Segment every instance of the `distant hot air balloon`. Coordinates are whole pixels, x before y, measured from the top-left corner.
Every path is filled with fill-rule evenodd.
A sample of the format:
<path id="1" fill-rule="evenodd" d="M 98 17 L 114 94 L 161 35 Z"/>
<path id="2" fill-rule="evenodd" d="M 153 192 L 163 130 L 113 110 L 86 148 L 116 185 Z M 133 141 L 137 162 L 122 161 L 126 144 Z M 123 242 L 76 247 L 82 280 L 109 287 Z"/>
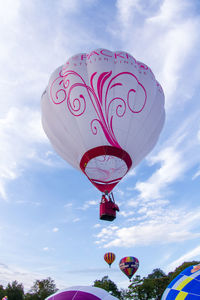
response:
<path id="1" fill-rule="evenodd" d="M 71 57 L 66 63 L 55 70 L 50 79 L 47 87 L 43 94 L 41 103 L 42 111 L 42 122 L 44 130 L 57 153 L 65 160 L 75 168 L 82 171 L 96 188 L 105 194 L 109 194 L 125 175 L 141 161 L 154 147 L 158 139 L 165 120 L 164 95 L 162 88 L 149 67 L 138 61 L 128 53 L 121 51 L 112 52 L 106 49 L 97 49 L 88 54 L 81 53 Z M 113 203 L 107 205 L 105 212 L 105 220 L 113 221 Z"/>
<path id="2" fill-rule="evenodd" d="M 130 282 L 133 275 L 134 275 L 137 270 L 139 266 L 139 260 L 135 257 L 131 256 L 127 256 L 127 257 L 122 258 L 119 263 L 119 266 L 121 270 L 130 280 Z"/>
<path id="3" fill-rule="evenodd" d="M 200 299 L 200 264 L 198 265 L 191 266 L 185 269 L 173 280 L 171 282 L 168 286 L 163 295 L 161 299 L 162 300 L 176 300 L 174 299 L 195 300 Z"/>
<path id="4" fill-rule="evenodd" d="M 117 298 L 109 294 L 108 292 L 103 289 L 95 287 L 89 286 L 74 286 L 76 287 L 71 287 L 64 290 L 62 290 L 46 298 L 46 300 L 117 300 Z"/>
<path id="5" fill-rule="evenodd" d="M 111 252 L 107 252 L 109 253 L 105 253 L 104 258 L 104 259 L 109 265 L 110 268 L 112 266 L 110 265 L 114 262 L 115 258 L 115 254 Z"/>

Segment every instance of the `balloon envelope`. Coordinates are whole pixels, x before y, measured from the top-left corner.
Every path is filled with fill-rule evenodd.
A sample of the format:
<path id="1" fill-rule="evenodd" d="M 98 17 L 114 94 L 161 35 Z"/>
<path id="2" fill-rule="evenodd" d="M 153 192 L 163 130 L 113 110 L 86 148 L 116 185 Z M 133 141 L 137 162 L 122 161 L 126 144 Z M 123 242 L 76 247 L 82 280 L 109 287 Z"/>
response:
<path id="1" fill-rule="evenodd" d="M 76 287 L 71 287 L 64 290 L 58 292 L 52 295 L 45 299 L 52 300 L 98 300 L 113 300 L 117 299 L 117 298 L 111 295 L 106 291 L 100 288 L 89 286 L 74 286 Z"/>
<path id="2" fill-rule="evenodd" d="M 115 254 L 111 252 L 107 252 L 109 253 L 105 253 L 104 258 L 104 259 L 109 265 L 110 267 L 113 262 L 114 262 L 115 258 Z"/>
<path id="3" fill-rule="evenodd" d="M 120 268 L 123 273 L 130 279 L 131 279 L 133 275 L 134 275 L 137 270 L 139 266 L 139 261 L 136 257 L 130 256 L 126 257 L 125 257 L 120 260 L 119 265 Z"/>
<path id="4" fill-rule="evenodd" d="M 198 299 L 200 300 L 200 263 L 199 265 L 191 266 L 182 271 L 168 286 L 164 293 L 161 299 L 164 300 L 182 299 L 187 300 L 193 300 Z"/>
<path id="5" fill-rule="evenodd" d="M 112 52 L 106 49 L 97 49 L 88 54 L 80 53 L 70 58 L 66 63 L 55 70 L 50 79 L 41 101 L 42 111 L 42 120 L 43 128 L 57 153 L 71 165 L 84 173 L 88 178 L 101 192 L 112 191 L 115 185 L 150 152 L 157 142 L 165 120 L 164 97 L 163 90 L 149 67 L 138 61 L 128 53 L 120 51 Z"/>

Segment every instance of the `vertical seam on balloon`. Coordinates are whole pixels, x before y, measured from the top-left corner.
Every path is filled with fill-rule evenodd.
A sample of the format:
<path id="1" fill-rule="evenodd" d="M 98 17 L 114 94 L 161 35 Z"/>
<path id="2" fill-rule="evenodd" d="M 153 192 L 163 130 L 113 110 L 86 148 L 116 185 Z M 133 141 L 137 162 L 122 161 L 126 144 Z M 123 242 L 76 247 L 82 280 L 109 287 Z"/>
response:
<path id="1" fill-rule="evenodd" d="M 160 116 L 157 123 L 156 124 L 155 128 L 154 129 L 151 133 L 149 137 L 146 141 L 145 144 L 142 145 L 142 147 L 138 148 L 137 153 L 139 152 L 140 154 L 148 143 L 149 145 L 149 141 L 152 140 L 152 136 L 153 136 L 157 129 L 159 124 L 160 124 L 163 119 L 163 114 L 165 115 L 164 109 L 163 112 Z M 160 134 L 155 136 L 157 136 L 156 138 L 156 142 L 159 138 Z M 152 148 L 149 152 L 148 150 L 148 153 L 152 150 Z M 152 144 L 155 145 L 155 142 Z M 163 128 L 163 125 L 162 126 Z"/>
<path id="2" fill-rule="evenodd" d="M 74 300 L 76 296 L 78 293 L 78 292 L 77 290 L 72 299 L 73 300 Z"/>
<path id="3" fill-rule="evenodd" d="M 154 106 L 155 105 L 153 105 L 156 100 L 157 91 L 157 87 L 155 85 L 155 94 L 153 98 L 153 102 L 151 103 L 151 107 L 148 114 L 147 115 L 145 119 L 146 120 L 151 116 L 151 112 Z M 150 136 L 145 143 L 146 144 L 141 145 L 143 146 L 139 148 L 137 148 L 137 152 L 135 152 L 135 153 L 137 157 L 137 153 L 142 151 L 145 147 L 144 147 L 147 143 L 148 145 L 148 142 L 151 138 L 153 134 L 157 128 L 157 126 L 155 126 L 155 128 L 151 134 Z M 140 131 L 138 130 L 134 137 L 135 140 L 137 138 L 140 133 Z M 162 118 L 163 114 L 162 113 L 158 120 L 157 124 L 159 124 Z M 142 121 L 140 128 L 140 130 L 143 126 L 143 123 Z M 158 135 L 157 140 L 159 137 Z M 137 162 L 136 165 L 138 164 Z"/>

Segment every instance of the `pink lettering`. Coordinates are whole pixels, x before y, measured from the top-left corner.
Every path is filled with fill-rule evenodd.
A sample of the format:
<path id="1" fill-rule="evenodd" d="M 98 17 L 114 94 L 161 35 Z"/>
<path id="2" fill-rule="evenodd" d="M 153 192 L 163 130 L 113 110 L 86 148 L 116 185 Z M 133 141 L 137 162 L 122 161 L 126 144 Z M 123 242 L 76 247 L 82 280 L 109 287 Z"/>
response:
<path id="1" fill-rule="evenodd" d="M 95 51 L 93 51 L 89 54 L 87 54 L 87 59 L 88 59 L 93 55 L 100 55 Z"/>
<path id="2" fill-rule="evenodd" d="M 125 53 L 127 59 L 130 59 L 128 58 L 132 59 L 133 57 L 127 53 Z"/>
<path id="3" fill-rule="evenodd" d="M 142 69 L 147 70 L 149 68 L 144 64 L 143 64 L 140 62 L 136 62 L 138 66 Z"/>
<path id="4" fill-rule="evenodd" d="M 85 53 L 81 55 L 81 60 L 85 60 L 87 58 Z"/>
<path id="5" fill-rule="evenodd" d="M 112 55 L 109 55 L 104 52 L 107 51 L 108 51 L 109 54 L 111 54 L 110 51 L 106 50 L 101 50 L 100 53 L 105 56 L 112 57 Z"/>
<path id="6" fill-rule="evenodd" d="M 124 53 L 122 52 L 118 53 L 115 53 L 115 58 L 117 59 L 119 57 L 125 59 L 125 57 L 120 54 Z"/>

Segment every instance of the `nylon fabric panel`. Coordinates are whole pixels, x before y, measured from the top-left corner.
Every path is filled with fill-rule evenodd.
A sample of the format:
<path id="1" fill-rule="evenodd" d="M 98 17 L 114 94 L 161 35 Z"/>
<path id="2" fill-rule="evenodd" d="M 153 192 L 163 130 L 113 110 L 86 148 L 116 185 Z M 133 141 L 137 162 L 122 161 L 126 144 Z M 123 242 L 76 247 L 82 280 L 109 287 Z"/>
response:
<path id="1" fill-rule="evenodd" d="M 116 300 L 117 298 L 111 295 L 106 291 L 100 288 L 89 286 L 73 286 L 75 287 L 70 287 L 66 289 L 60 291 L 46 298 L 45 300 L 91 300 Z M 66 297 L 69 295 L 69 298 Z"/>
<path id="2" fill-rule="evenodd" d="M 42 101 L 41 106 L 42 104 L 42 109 L 46 111 L 46 113 L 42 115 L 42 123 L 44 130 L 46 133 L 52 145 L 55 150 L 62 158 L 68 162 L 74 167 L 78 169 L 80 169 L 76 158 L 78 154 L 77 152 L 78 150 L 75 142 L 73 138 L 70 137 L 70 135 L 65 127 L 66 126 L 61 125 L 61 120 L 62 119 L 58 118 L 58 114 L 57 111 L 53 108 L 52 110 L 52 106 L 49 100 L 47 95 L 43 95 Z M 49 120 L 49 116 L 51 116 L 51 123 Z M 66 148 L 67 146 L 67 150 L 66 152 Z M 69 142 L 70 139 L 70 144 Z"/>

